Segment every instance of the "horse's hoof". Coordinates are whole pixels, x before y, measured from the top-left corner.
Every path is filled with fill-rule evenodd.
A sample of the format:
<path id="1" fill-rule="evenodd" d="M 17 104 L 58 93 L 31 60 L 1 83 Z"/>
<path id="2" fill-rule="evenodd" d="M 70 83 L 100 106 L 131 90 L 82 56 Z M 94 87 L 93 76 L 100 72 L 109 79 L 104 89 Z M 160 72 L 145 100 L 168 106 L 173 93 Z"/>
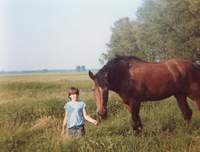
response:
<path id="1" fill-rule="evenodd" d="M 141 127 L 138 127 L 138 130 L 141 132 L 143 128 L 143 127 L 139 126 Z"/>
<path id="2" fill-rule="evenodd" d="M 138 129 L 133 131 L 134 136 L 138 136 L 141 135 L 141 130 Z"/>

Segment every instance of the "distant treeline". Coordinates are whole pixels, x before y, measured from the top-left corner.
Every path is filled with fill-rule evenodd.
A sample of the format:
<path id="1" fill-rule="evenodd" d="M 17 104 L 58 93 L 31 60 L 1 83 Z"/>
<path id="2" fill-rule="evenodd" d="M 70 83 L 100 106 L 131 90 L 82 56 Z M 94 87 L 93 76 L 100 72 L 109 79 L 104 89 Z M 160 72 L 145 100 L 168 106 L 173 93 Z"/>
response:
<path id="1" fill-rule="evenodd" d="M 25 74 L 40 73 L 57 73 L 68 72 L 83 72 L 85 71 L 86 73 L 88 70 L 88 69 L 84 69 L 84 71 L 82 69 L 82 71 L 81 70 L 73 69 L 45 69 L 41 70 L 29 70 L 15 71 L 0 71 L 1 76 L 2 75 L 6 74 L 4 75 L 11 74 Z M 98 69 L 90 69 L 90 70 L 94 71 L 98 71 Z"/>
<path id="2" fill-rule="evenodd" d="M 194 60 L 200 57 L 200 0 L 143 0 L 143 4 L 137 11 L 136 15 L 136 19 L 132 20 L 128 18 L 123 18 L 115 22 L 112 28 L 112 34 L 109 43 L 107 44 L 107 48 L 106 53 L 101 55 L 100 62 L 106 61 L 118 55 L 135 55 L 143 58 L 150 61 L 154 60 L 166 59 L 176 57 L 181 57 Z"/>
<path id="3" fill-rule="evenodd" d="M 76 71 L 86 71 L 86 67 L 83 65 L 81 66 L 76 66 Z"/>

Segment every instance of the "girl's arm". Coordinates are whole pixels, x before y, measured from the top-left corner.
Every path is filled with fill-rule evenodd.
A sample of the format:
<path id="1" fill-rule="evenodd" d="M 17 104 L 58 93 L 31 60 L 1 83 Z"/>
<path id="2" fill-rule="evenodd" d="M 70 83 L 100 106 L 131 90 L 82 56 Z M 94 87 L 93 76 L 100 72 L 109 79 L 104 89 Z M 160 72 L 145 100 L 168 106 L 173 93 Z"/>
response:
<path id="1" fill-rule="evenodd" d="M 83 114 L 85 119 L 90 122 L 94 124 L 95 125 L 99 124 L 98 123 L 95 119 L 91 118 L 87 113 L 86 108 L 83 108 Z"/>
<path id="2" fill-rule="evenodd" d="M 65 132 L 65 129 L 67 125 L 67 112 L 65 112 L 65 114 L 62 127 L 62 134 L 66 133 Z"/>

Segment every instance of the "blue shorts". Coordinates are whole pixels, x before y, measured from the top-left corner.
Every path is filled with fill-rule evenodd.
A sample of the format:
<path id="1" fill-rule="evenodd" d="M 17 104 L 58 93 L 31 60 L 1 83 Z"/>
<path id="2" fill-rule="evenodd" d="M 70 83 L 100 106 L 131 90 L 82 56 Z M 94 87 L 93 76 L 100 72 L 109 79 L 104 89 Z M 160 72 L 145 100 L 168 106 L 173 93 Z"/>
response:
<path id="1" fill-rule="evenodd" d="M 81 126 L 76 126 L 69 128 L 68 129 L 68 136 L 73 138 L 74 137 L 80 137 L 84 135 L 85 133 L 84 125 L 79 125 Z"/>

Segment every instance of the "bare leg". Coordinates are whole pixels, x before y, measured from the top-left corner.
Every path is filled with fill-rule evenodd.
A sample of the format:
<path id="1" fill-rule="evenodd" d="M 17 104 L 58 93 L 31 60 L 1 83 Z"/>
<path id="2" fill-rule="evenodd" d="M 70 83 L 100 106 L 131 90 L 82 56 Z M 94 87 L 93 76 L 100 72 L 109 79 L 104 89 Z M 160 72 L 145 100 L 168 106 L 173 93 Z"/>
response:
<path id="1" fill-rule="evenodd" d="M 177 100 L 177 103 L 182 113 L 184 118 L 186 121 L 190 121 L 192 116 L 192 112 L 187 102 L 186 97 L 185 95 L 177 95 L 175 96 Z"/>
<path id="2" fill-rule="evenodd" d="M 140 102 L 132 102 L 131 109 L 132 120 L 133 122 L 132 121 L 133 132 L 137 135 L 140 131 L 141 133 L 142 128 L 143 128 L 139 114 L 140 106 Z"/>

